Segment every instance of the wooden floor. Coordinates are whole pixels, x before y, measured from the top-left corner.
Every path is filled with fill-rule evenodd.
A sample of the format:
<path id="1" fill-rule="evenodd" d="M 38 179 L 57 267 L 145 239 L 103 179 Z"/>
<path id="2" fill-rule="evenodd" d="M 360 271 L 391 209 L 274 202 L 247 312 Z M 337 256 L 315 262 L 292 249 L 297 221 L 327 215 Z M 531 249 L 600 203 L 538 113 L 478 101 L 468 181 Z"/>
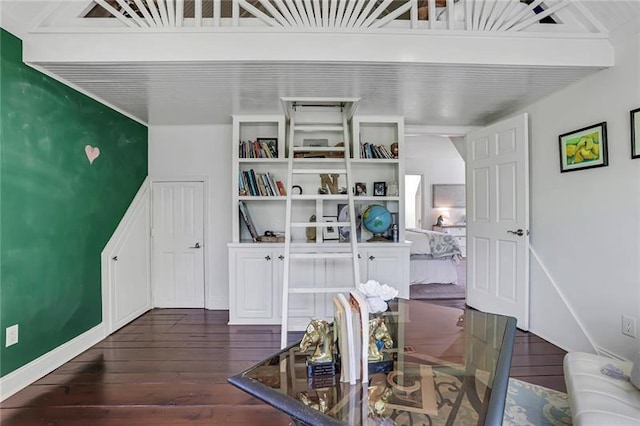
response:
<path id="1" fill-rule="evenodd" d="M 158 309 L 150 311 L 55 371 L 0 404 L 0 422 L 3 426 L 18 425 L 196 425 L 290 425 L 290 418 L 226 383 L 228 377 L 267 357 L 279 348 L 279 326 L 227 326 L 228 312 L 197 309 Z M 562 362 L 564 351 L 530 333 L 518 332 L 513 357 L 511 375 L 520 379 L 563 391 Z M 463 301 L 442 301 L 438 303 L 458 307 Z M 300 339 L 299 334 L 290 339 Z"/>

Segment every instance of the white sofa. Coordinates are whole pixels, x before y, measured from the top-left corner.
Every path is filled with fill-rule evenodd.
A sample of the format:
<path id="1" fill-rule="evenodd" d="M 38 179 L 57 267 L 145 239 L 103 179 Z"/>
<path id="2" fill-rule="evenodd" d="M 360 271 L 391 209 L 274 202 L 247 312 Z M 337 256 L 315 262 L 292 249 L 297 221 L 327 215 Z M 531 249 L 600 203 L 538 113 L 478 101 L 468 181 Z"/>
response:
<path id="1" fill-rule="evenodd" d="M 632 366 L 631 362 L 622 362 L 601 356 L 585 353 L 575 352 L 566 354 L 564 361 L 564 373 L 574 426 L 607 426 L 640 425 L 640 391 L 626 379 L 616 379 L 604 375 L 601 371 L 604 366 L 609 363 L 623 370 L 625 375 L 629 376 Z"/>

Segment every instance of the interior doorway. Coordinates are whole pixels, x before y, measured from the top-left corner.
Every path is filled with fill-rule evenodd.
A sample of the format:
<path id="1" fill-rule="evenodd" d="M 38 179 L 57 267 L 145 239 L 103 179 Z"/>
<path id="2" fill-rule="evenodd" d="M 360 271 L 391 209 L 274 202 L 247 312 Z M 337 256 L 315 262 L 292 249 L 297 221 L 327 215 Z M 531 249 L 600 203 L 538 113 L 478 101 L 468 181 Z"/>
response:
<path id="1" fill-rule="evenodd" d="M 405 182 L 405 222 L 407 230 L 414 229 L 417 236 L 430 234 L 449 241 L 454 241 L 459 255 L 446 258 L 431 258 L 423 253 L 418 253 L 413 248 L 416 244 L 412 244 L 412 255 L 410 259 L 410 294 L 412 298 L 449 302 L 456 306 L 464 306 L 466 295 L 466 227 L 466 207 L 458 204 L 446 205 L 434 203 L 434 186 L 465 185 L 465 162 L 459 149 L 451 138 L 444 136 L 418 134 L 405 136 L 405 148 L 407 152 Z M 406 236 L 411 231 L 405 231 Z"/>
<path id="2" fill-rule="evenodd" d="M 152 183 L 152 269 L 153 283 L 152 290 L 154 307 L 173 308 L 205 308 L 204 268 L 204 183 L 200 181 L 179 181 L 163 182 L 157 181 Z"/>

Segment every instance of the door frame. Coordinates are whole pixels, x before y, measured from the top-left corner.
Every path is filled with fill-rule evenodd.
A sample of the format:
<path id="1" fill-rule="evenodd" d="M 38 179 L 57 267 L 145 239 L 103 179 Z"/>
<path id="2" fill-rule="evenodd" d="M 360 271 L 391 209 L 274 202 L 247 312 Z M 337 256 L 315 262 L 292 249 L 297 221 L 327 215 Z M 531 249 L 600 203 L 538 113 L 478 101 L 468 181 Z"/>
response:
<path id="1" fill-rule="evenodd" d="M 205 175 L 196 175 L 190 176 L 186 175 L 170 176 L 159 176 L 150 177 L 150 227 L 149 232 L 151 234 L 153 226 L 153 185 L 156 183 L 174 183 L 199 182 L 203 184 L 203 254 L 203 258 L 204 302 L 204 309 L 211 309 L 210 296 L 212 290 L 209 281 L 210 270 L 209 265 L 209 222 L 210 224 L 209 215 L 210 210 L 208 201 L 209 199 L 209 178 Z M 151 298 L 152 308 L 156 307 L 153 295 L 154 287 L 154 280 L 153 267 L 154 263 L 153 246 L 153 238 L 150 236 L 150 270 Z"/>

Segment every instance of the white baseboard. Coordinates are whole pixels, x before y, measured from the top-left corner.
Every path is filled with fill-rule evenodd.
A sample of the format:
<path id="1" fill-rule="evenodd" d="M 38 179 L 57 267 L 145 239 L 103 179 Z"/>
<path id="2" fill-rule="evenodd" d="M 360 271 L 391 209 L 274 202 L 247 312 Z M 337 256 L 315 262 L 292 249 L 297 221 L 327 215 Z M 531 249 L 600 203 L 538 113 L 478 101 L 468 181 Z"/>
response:
<path id="1" fill-rule="evenodd" d="M 56 348 L 25 365 L 1 378 L 0 379 L 0 401 L 2 401 L 51 372 L 102 340 L 106 337 L 103 323 L 100 324 Z"/>
<path id="2" fill-rule="evenodd" d="M 628 362 L 630 361 L 606 349 L 601 347 L 597 347 L 596 349 L 598 355 L 602 355 L 616 360 Z"/>

